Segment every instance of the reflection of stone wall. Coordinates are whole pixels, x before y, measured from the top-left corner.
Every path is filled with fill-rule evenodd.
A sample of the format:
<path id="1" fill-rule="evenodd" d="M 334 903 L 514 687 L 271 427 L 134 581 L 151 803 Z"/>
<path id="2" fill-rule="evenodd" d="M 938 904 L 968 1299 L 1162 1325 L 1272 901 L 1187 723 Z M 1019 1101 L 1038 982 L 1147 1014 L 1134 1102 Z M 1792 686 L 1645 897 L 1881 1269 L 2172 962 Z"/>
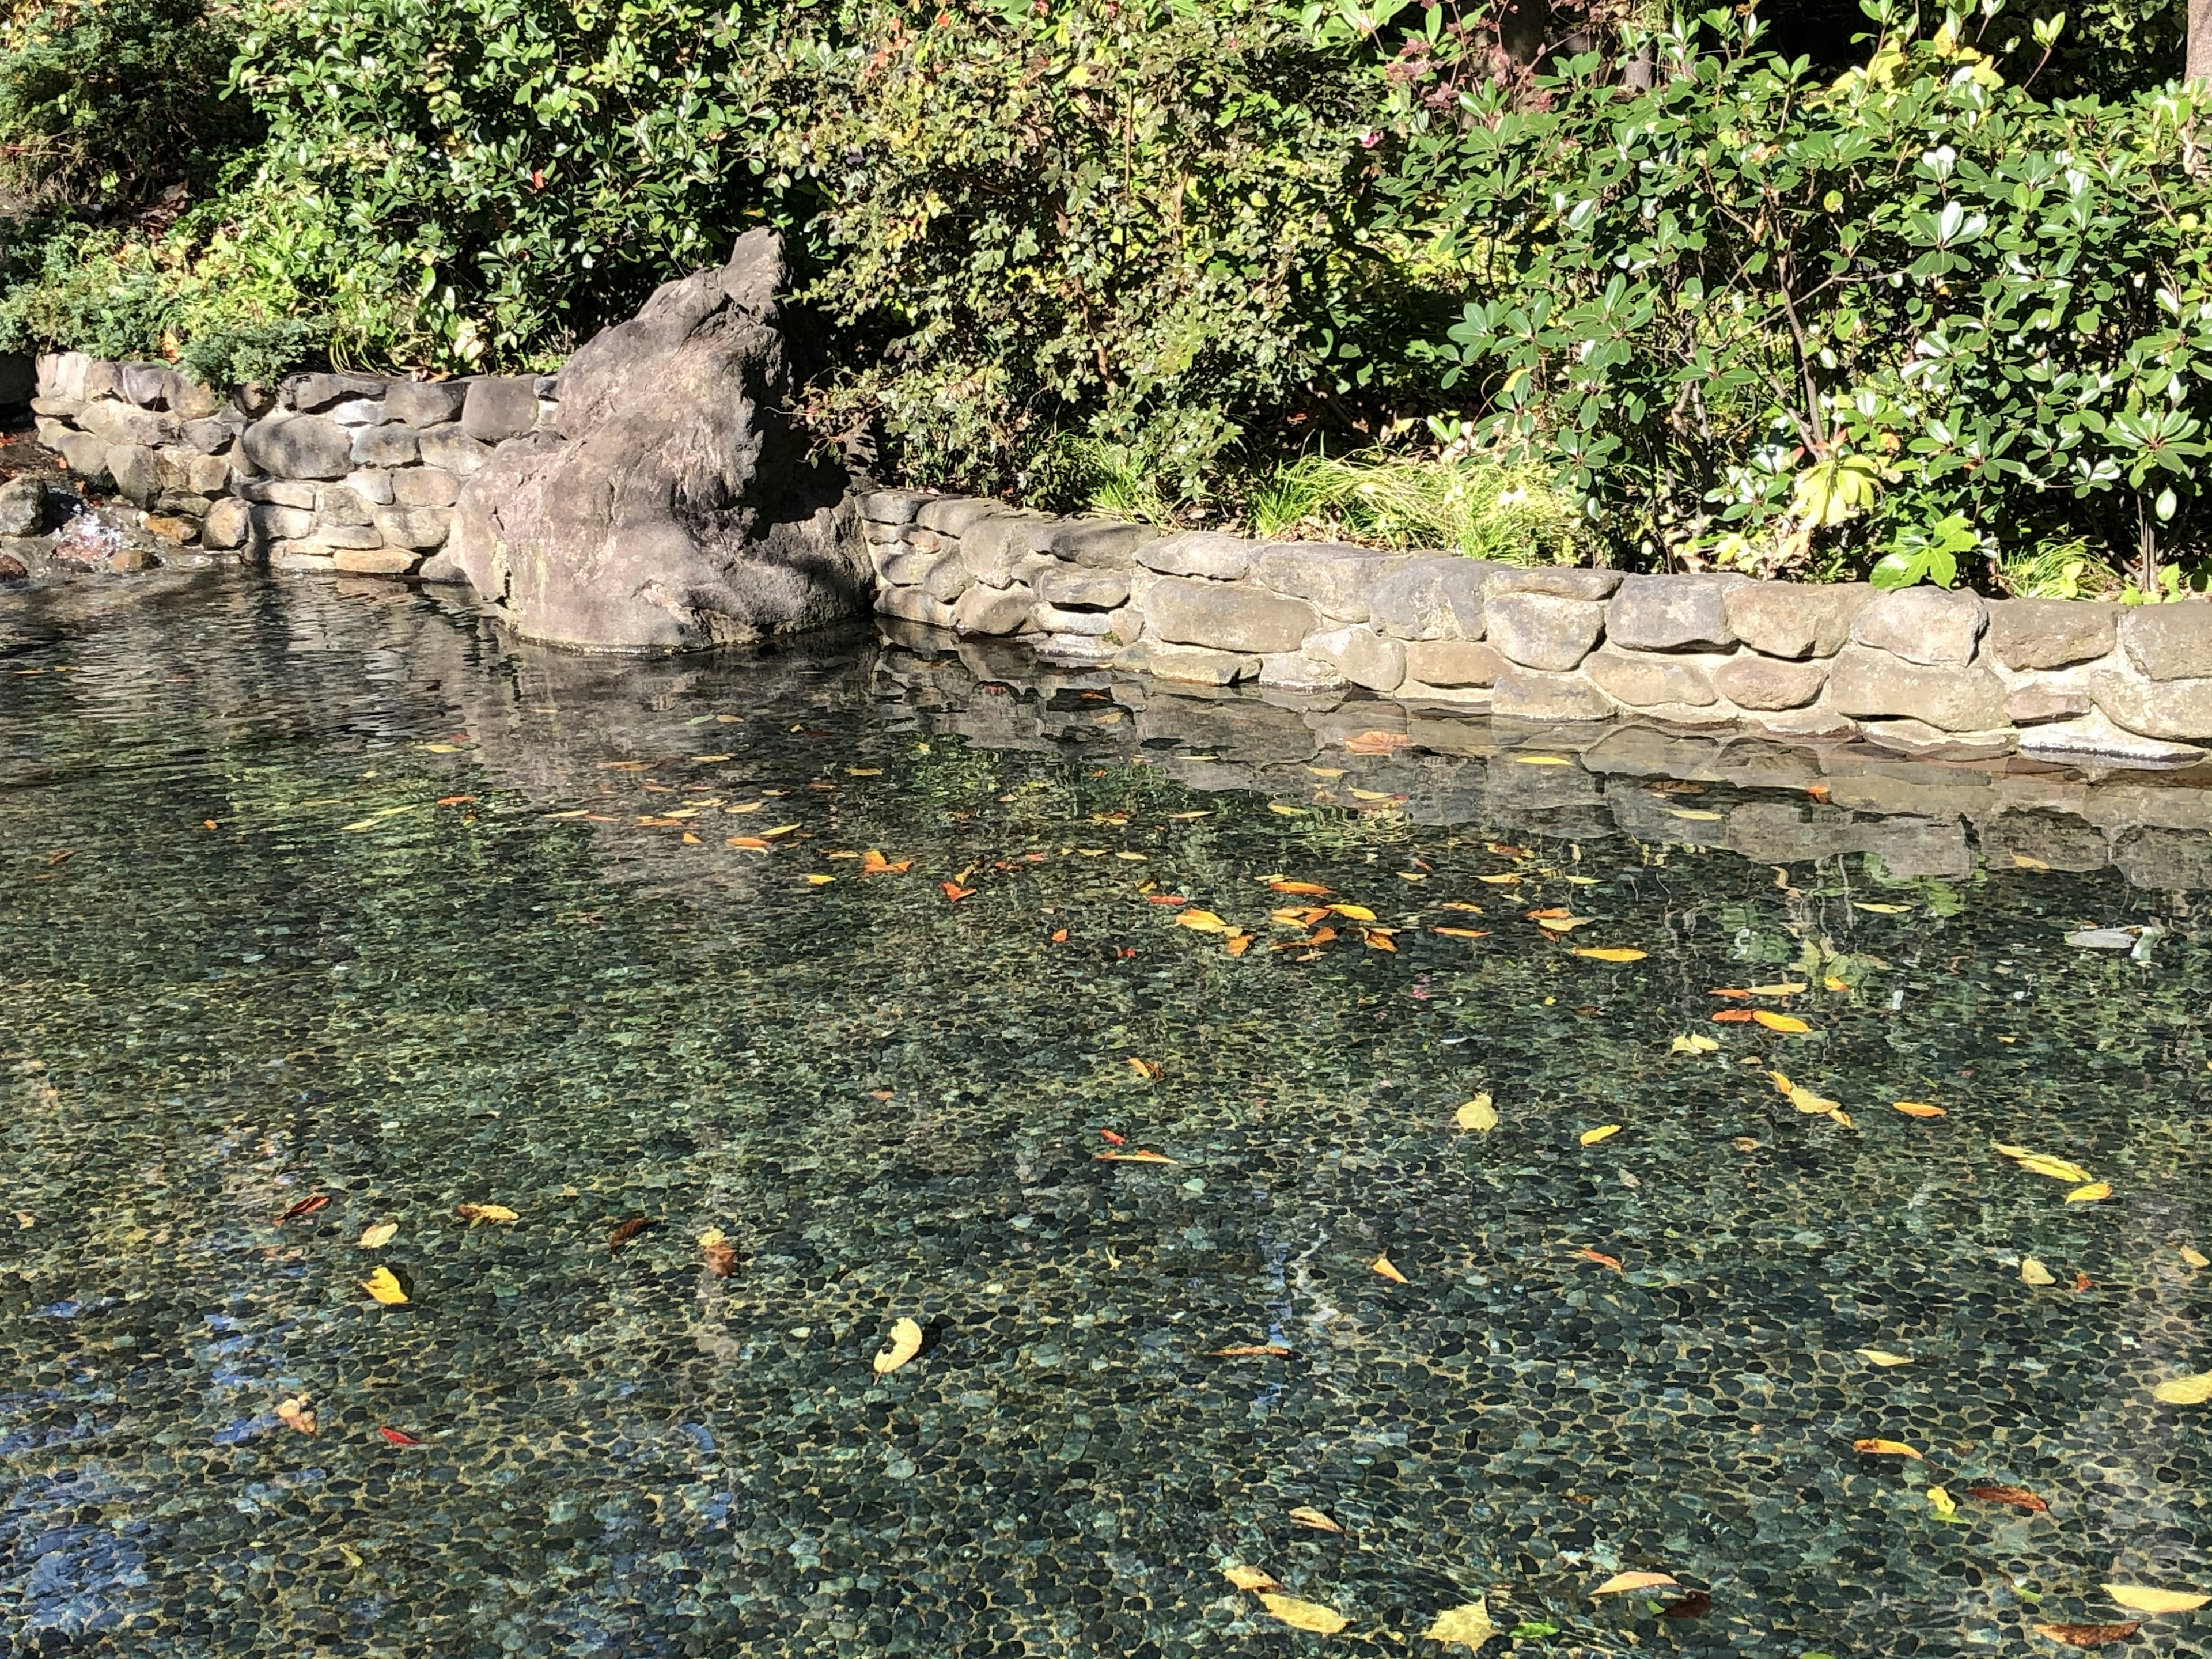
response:
<path id="1" fill-rule="evenodd" d="M 929 627 L 886 620 L 890 644 L 878 668 L 884 707 L 911 708 L 928 726 L 991 748 L 1045 750 L 1075 760 L 1139 760 L 1198 789 L 1261 792 L 1302 808 L 1355 815 L 1402 813 L 1418 824 L 1468 824 L 1510 836 L 1630 837 L 1649 845 L 1723 848 L 1759 863 L 1791 866 L 1856 852 L 1877 855 L 1893 877 L 1966 878 L 1980 861 L 1997 870 L 2119 871 L 2134 885 L 2164 890 L 2212 889 L 2212 791 L 2197 774 L 2098 773 L 2027 758 L 1943 762 L 1886 752 L 1847 736 L 1781 739 L 1735 729 L 1698 734 L 1633 723 L 1537 729 L 1469 708 L 1406 707 L 1389 701 L 1259 696 L 1113 670 L 1042 666 L 1027 643 L 975 636 L 957 641 Z"/>
<path id="2" fill-rule="evenodd" d="M 491 377 L 434 384 L 343 374 L 293 375 L 272 388 L 246 386 L 222 395 L 160 363 L 113 363 L 72 352 L 39 359 L 35 413 L 40 441 L 92 487 L 112 489 L 145 513 L 144 527 L 161 542 L 264 562 L 278 568 L 401 576 L 416 574 L 445 540 L 459 482 L 483 465 L 495 443 L 551 423 L 550 381 L 533 377 Z"/>
<path id="3" fill-rule="evenodd" d="M 1266 544 L 1206 532 L 1166 536 L 1120 520 L 1050 519 L 981 500 L 883 490 L 861 498 L 881 613 L 968 635 L 1019 640 L 1045 666 L 1111 668 L 1185 685 L 1255 684 L 1262 693 L 1328 700 L 1364 690 L 1414 706 L 1456 707 L 1526 720 L 1575 723 L 1633 716 L 1676 730 L 1747 728 L 1787 738 L 1860 738 L 1893 751 L 1935 757 L 2094 755 L 2168 764 L 2198 759 L 2212 742 L 2212 604 L 2142 606 L 2033 599 L 1997 601 L 1928 587 L 1880 594 L 1865 586 L 1761 583 L 1728 574 L 1639 576 L 1583 568 L 1526 568 L 1449 556 L 1397 555 L 1336 544 Z"/>

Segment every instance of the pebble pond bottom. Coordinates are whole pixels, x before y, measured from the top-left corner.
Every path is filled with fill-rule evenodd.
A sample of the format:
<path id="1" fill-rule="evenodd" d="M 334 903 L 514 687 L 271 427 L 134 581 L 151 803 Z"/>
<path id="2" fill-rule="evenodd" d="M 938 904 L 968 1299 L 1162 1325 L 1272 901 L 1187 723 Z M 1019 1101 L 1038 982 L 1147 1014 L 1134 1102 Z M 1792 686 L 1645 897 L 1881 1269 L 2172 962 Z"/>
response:
<path id="1" fill-rule="evenodd" d="M 607 665 L 502 649 L 471 617 L 412 594 L 207 575 L 0 601 L 0 1637 L 20 1655 L 400 1656 L 1448 1655 L 1622 1655 L 1807 1656 L 2207 1652 L 2207 1613 L 2133 1611 L 2104 1587 L 2209 1592 L 2206 1407 L 2162 1403 L 2154 1389 L 2208 1369 L 2207 963 L 2198 899 L 2057 868 L 1906 876 L 1863 854 L 1777 867 L 1656 842 L 1422 822 L 1325 757 L 1273 794 L 1202 793 L 1170 776 L 1166 750 L 994 749 L 946 732 L 860 636 L 758 660 Z M 2154 928 L 2133 951 L 2069 945 L 2088 928 Z M 1645 787 L 1692 815 L 1729 790 Z M 921 1350 L 879 1373 L 903 1318 Z"/>

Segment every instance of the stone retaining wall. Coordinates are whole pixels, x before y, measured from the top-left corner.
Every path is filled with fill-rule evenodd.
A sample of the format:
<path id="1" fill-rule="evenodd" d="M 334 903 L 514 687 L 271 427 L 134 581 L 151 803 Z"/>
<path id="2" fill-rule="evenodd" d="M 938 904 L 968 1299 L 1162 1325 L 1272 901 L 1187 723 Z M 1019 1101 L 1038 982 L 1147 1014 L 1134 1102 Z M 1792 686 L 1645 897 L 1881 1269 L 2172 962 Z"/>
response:
<path id="1" fill-rule="evenodd" d="M 308 374 L 219 393 L 160 363 L 115 363 L 69 352 L 39 359 L 33 410 L 40 441 L 93 488 L 111 489 L 144 512 L 143 528 L 161 542 L 292 568 L 390 575 L 441 574 L 423 568 L 445 542 L 459 482 L 481 466 L 496 443 L 554 423 L 550 377 L 483 377 L 436 384 L 347 374 Z"/>
<path id="2" fill-rule="evenodd" d="M 2201 758 L 2212 741 L 2212 604 L 2141 606 L 2040 599 L 1996 600 L 1925 586 L 1881 593 L 1863 584 L 1770 584 L 1729 574 L 1637 575 L 1577 568 L 1523 568 L 1450 556 L 1391 554 L 1345 544 L 1261 542 L 1207 532 L 1168 535 L 1117 520 L 1048 518 L 985 500 L 888 489 L 860 500 L 882 614 L 965 635 L 1018 640 L 1046 666 L 1139 672 L 1158 680 L 1217 686 L 1246 683 L 1276 696 L 1338 699 L 1360 690 L 1414 705 L 1450 705 L 1553 725 L 1632 717 L 1675 729 L 1743 727 L 1790 739 L 1853 738 L 1929 759 L 1974 759 L 2021 752 L 2173 765 Z"/>

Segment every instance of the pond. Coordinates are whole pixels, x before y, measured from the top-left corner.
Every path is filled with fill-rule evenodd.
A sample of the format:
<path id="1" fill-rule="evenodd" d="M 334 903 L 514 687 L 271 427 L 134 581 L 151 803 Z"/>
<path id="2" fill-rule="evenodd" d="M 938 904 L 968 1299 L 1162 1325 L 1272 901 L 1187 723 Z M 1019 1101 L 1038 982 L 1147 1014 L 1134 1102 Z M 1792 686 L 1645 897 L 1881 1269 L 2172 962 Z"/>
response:
<path id="1" fill-rule="evenodd" d="M 1480 1598 L 1500 1654 L 1957 1654 L 2048 1646 L 2034 1626 L 2145 1622 L 2129 1652 L 2206 1652 L 2195 1614 L 2129 1613 L 2101 1585 L 2212 1590 L 2204 1413 L 2150 1391 L 2208 1367 L 2207 947 L 2184 866 L 2203 835 L 2169 828 L 2159 863 L 2065 856 L 2068 818 L 2028 853 L 1927 807 L 2003 769 L 1885 774 L 1919 805 L 1884 850 L 1861 812 L 1813 854 L 1759 860 L 1701 841 L 1762 811 L 1818 828 L 1847 785 L 1596 774 L 1578 737 L 1505 736 L 1455 760 L 1358 708 L 1285 717 L 1353 738 L 1300 753 L 1255 699 L 1135 709 L 1103 680 L 998 681 L 940 641 L 838 638 L 764 659 L 615 665 L 503 649 L 470 614 L 403 590 L 203 574 L 0 600 L 5 908 L 0 908 L 0 1619 L 24 1651 L 155 1656 L 1132 1655 L 1448 1650 L 1424 1632 Z M 900 1319 L 920 1328 L 919 1354 L 879 1373 Z"/>

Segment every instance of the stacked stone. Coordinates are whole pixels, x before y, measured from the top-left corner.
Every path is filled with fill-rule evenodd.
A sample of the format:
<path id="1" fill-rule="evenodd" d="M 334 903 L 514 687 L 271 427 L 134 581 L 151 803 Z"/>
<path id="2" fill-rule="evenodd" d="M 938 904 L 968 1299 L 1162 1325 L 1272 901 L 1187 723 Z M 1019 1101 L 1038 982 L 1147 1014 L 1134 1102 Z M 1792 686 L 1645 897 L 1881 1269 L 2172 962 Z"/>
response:
<path id="1" fill-rule="evenodd" d="M 1221 686 L 1248 681 L 1265 692 L 1328 699 L 1363 689 L 1411 704 L 1450 704 L 1553 725 L 1631 717 L 1672 728 L 1747 727 L 1791 738 L 1857 738 L 1901 753 L 1959 761 L 2027 752 L 2176 763 L 2197 758 L 2212 738 L 2212 604 L 2136 607 L 2040 599 L 1997 601 L 1928 587 L 1880 593 L 1863 584 L 1762 583 L 1734 574 L 1632 575 L 1597 569 L 1517 567 L 1447 556 L 1397 555 L 1338 544 L 1267 543 L 1210 532 L 1165 535 L 1119 520 L 1049 519 L 986 501 L 893 490 L 861 498 L 881 613 L 968 635 L 1019 639 L 1046 665 L 1142 672 L 1159 680 Z"/>
<path id="2" fill-rule="evenodd" d="M 295 374 L 271 389 L 249 385 L 222 396 L 161 363 L 114 364 L 72 353 L 39 361 L 38 437 L 90 486 L 112 489 L 144 512 L 144 528 L 166 541 L 291 568 L 395 576 L 414 575 L 445 542 L 460 482 L 483 465 L 496 444 L 554 423 L 550 378 L 489 377 L 435 384 L 344 374 Z"/>

